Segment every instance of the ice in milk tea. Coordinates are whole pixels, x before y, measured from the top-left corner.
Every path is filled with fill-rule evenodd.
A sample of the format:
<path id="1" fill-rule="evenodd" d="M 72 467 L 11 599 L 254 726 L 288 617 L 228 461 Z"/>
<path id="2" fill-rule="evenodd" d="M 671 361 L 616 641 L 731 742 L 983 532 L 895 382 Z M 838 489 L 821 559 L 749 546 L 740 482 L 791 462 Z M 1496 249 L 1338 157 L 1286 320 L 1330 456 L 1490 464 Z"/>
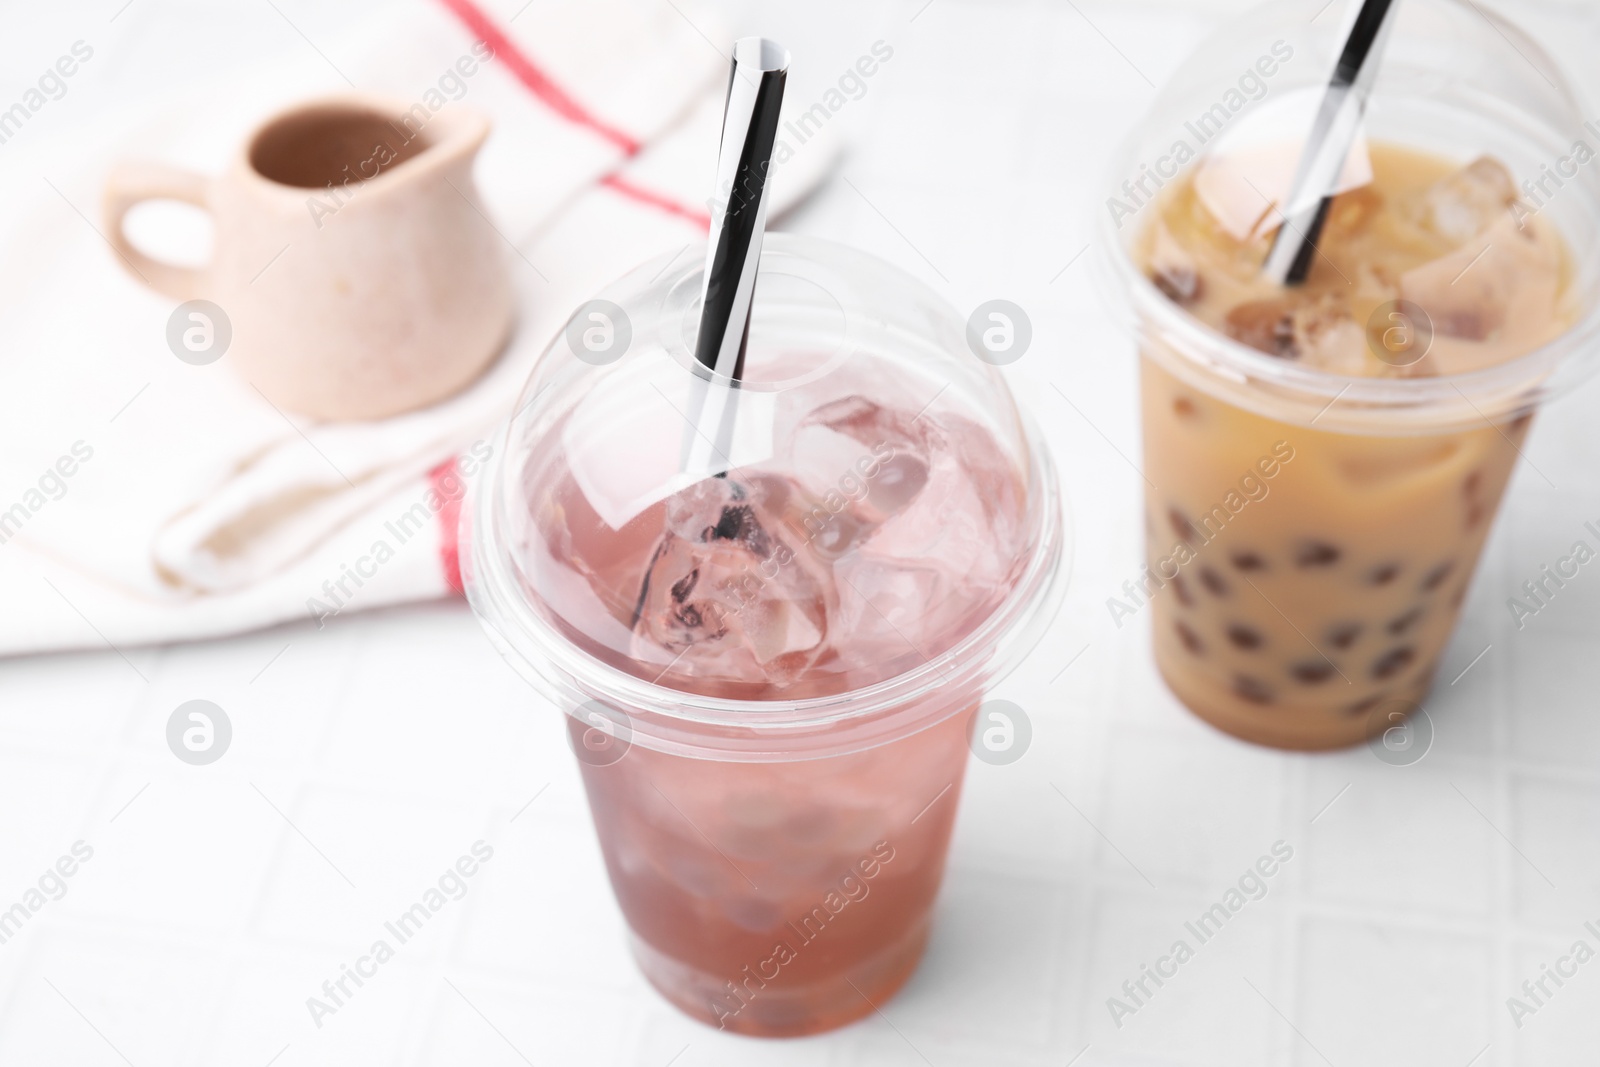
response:
<path id="1" fill-rule="evenodd" d="M 1197 715 L 1240 737 L 1283 747 L 1313 749 L 1349 746 L 1392 724 L 1421 700 L 1431 684 L 1532 416 L 1446 433 L 1375 437 L 1282 421 L 1223 401 L 1173 375 L 1155 350 L 1146 349 L 1141 360 L 1149 565 L 1167 583 L 1154 598 L 1154 648 L 1159 669 L 1170 687 Z M 1273 231 L 1263 224 L 1241 237 L 1202 168 L 1168 190 L 1140 241 L 1139 260 L 1160 291 L 1214 330 L 1278 359 L 1346 378 L 1442 376 L 1480 370 L 1527 353 L 1560 335 L 1574 321 L 1566 301 L 1569 259 L 1563 241 L 1547 221 L 1519 209 L 1514 179 L 1501 163 L 1485 156 L 1465 165 L 1391 145 L 1370 145 L 1371 181 L 1334 198 L 1307 284 L 1287 291 L 1260 276 Z"/>

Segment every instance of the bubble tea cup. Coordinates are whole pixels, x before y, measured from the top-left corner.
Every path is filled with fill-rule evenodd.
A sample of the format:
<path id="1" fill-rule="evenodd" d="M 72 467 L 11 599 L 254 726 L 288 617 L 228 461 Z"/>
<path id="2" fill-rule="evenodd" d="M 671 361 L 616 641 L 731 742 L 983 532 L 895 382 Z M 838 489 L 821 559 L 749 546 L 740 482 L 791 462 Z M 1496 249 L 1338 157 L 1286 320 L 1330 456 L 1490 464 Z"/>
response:
<path id="1" fill-rule="evenodd" d="M 1097 234 L 1099 276 L 1139 342 L 1144 440 L 1146 568 L 1124 612 L 1150 607 L 1156 665 L 1174 694 L 1201 719 L 1247 740 L 1285 748 L 1328 750 L 1387 735 L 1425 702 L 1484 544 L 1538 408 L 1594 370 L 1600 315 L 1600 263 L 1571 251 L 1592 246 L 1600 229 L 1600 176 L 1577 143 L 1594 139 L 1550 59 L 1515 27 L 1458 0 L 1408 0 L 1399 8 L 1361 129 L 1328 204 L 1305 284 L 1287 288 L 1262 275 L 1303 144 L 1353 13 L 1350 0 L 1331 6 L 1291 1 L 1265 4 L 1206 44 L 1180 70 L 1123 149 Z"/>
<path id="2" fill-rule="evenodd" d="M 1064 535 L 1054 469 L 1036 431 L 1019 413 L 998 371 L 969 352 L 960 319 L 942 299 L 896 268 L 836 244 L 762 232 L 759 193 L 777 108 L 766 94 L 780 57 L 750 38 L 735 53 L 760 64 L 760 78 L 732 78 L 722 151 L 731 197 L 702 267 L 686 249 L 638 269 L 583 306 L 539 361 L 466 512 L 464 574 L 472 604 L 501 651 L 543 695 L 565 711 L 599 839 L 639 968 L 682 1011 L 716 1028 L 757 1035 L 813 1034 L 875 1012 L 911 975 L 928 940 L 979 701 L 1036 640 L 1059 600 Z"/>

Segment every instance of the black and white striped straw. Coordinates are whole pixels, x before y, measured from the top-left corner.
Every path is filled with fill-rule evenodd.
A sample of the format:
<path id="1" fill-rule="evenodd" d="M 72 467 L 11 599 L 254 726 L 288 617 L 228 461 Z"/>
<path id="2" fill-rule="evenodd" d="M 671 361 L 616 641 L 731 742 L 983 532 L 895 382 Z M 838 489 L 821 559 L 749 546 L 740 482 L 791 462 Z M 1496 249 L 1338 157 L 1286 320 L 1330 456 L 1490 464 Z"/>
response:
<path id="1" fill-rule="evenodd" d="M 711 238 L 705 267 L 700 320 L 694 358 L 709 374 L 692 382 L 690 432 L 686 434 L 683 459 L 685 471 L 723 473 L 729 465 L 739 383 L 743 377 L 752 305 L 768 210 L 770 173 L 789 61 L 788 51 L 774 41 L 749 36 L 735 41 L 718 159 L 716 188 L 712 203 Z"/>
<path id="2" fill-rule="evenodd" d="M 1263 268 L 1264 275 L 1284 286 L 1299 286 L 1307 278 L 1337 185 L 1351 148 L 1354 144 L 1394 21 L 1393 14 L 1402 0 L 1362 0 L 1300 158 L 1290 194 L 1281 206 L 1284 218 Z"/>

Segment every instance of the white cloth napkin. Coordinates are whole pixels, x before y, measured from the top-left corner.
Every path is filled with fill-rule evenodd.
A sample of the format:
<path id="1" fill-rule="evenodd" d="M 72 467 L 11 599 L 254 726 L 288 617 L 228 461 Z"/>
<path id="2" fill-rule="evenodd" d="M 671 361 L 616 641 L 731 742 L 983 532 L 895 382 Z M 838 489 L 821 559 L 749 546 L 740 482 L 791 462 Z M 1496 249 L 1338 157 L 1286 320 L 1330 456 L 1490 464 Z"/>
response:
<path id="1" fill-rule="evenodd" d="M 9 206 L 0 245 L 0 653 L 185 640 L 448 594 L 456 582 L 454 521 L 462 493 L 538 353 L 575 307 L 611 279 L 652 255 L 689 245 L 701 252 L 727 72 L 715 23 L 688 5 L 640 5 L 622 0 L 544 0 L 534 5 L 486 0 L 406 0 L 358 36 L 196 100 L 137 99 L 59 136 L 0 178 L 0 199 Z M 438 90 L 492 116 L 495 130 L 479 157 L 475 179 L 506 248 L 519 294 L 519 324 L 509 348 L 478 383 L 436 407 L 373 424 L 318 424 L 279 413 L 223 365 L 189 367 L 166 349 L 165 324 L 175 305 L 124 272 L 97 232 L 98 185 L 113 158 L 150 157 L 216 174 L 253 120 L 304 97 L 347 87 L 345 82 L 412 101 Z M 830 166 L 838 145 L 822 140 L 775 171 L 775 211 L 793 204 Z M 157 254 L 182 243 L 182 216 L 130 218 L 130 235 Z M 481 37 L 497 47 L 495 58 L 465 79 L 451 70 Z"/>

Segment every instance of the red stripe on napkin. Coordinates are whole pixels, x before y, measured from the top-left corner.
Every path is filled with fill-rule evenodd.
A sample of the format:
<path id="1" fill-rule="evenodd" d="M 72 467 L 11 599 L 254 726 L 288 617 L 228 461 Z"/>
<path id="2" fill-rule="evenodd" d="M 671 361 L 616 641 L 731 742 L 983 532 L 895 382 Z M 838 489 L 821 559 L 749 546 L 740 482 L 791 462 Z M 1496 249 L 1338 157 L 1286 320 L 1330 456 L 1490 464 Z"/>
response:
<path id="1" fill-rule="evenodd" d="M 485 12 L 470 0 L 439 0 L 474 33 L 492 47 L 496 55 L 534 95 L 561 116 L 590 130 L 615 145 L 628 156 L 636 155 L 643 147 L 637 140 L 590 113 L 537 66 Z M 707 213 L 681 204 L 671 198 L 626 181 L 618 172 L 611 172 L 600 183 L 620 195 L 689 221 L 709 231 L 710 218 Z"/>
<path id="2" fill-rule="evenodd" d="M 531 92 L 554 111 L 571 121 L 587 128 L 614 144 L 629 156 L 636 154 L 642 145 L 634 138 L 592 114 L 560 87 L 522 52 L 504 32 L 471 0 L 440 0 L 474 33 L 491 46 L 496 55 Z"/>
<path id="3" fill-rule="evenodd" d="M 438 516 L 440 524 L 440 558 L 446 582 L 458 595 L 465 594 L 461 574 L 458 536 L 461 505 L 465 494 L 465 482 L 460 475 L 456 458 L 452 457 L 429 472 L 430 483 L 441 499 L 441 507 Z"/>
<path id="4" fill-rule="evenodd" d="M 626 181 L 616 171 L 602 179 L 602 185 L 624 196 L 693 222 L 700 227 L 709 231 L 711 220 L 709 215 L 705 212 L 684 206 L 671 199 Z"/>

